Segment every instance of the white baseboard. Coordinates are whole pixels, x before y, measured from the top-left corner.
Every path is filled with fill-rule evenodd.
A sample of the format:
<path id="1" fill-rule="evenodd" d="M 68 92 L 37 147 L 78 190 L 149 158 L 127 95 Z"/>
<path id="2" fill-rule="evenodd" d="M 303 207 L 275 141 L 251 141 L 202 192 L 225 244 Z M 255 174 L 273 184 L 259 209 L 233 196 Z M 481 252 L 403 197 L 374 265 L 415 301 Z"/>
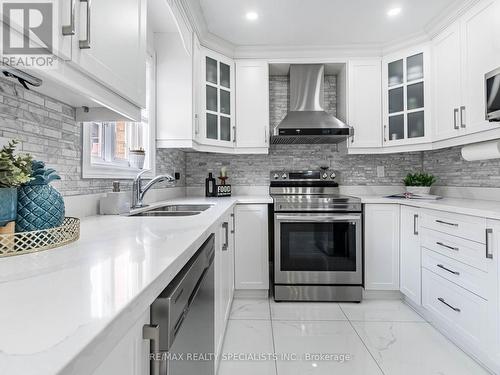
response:
<path id="1" fill-rule="evenodd" d="M 234 293 L 234 298 L 237 299 L 267 299 L 269 296 L 269 290 L 235 290 Z"/>
<path id="2" fill-rule="evenodd" d="M 400 291 L 384 290 L 367 290 L 363 289 L 363 299 L 370 300 L 383 299 L 388 300 L 401 300 L 403 296 Z"/>

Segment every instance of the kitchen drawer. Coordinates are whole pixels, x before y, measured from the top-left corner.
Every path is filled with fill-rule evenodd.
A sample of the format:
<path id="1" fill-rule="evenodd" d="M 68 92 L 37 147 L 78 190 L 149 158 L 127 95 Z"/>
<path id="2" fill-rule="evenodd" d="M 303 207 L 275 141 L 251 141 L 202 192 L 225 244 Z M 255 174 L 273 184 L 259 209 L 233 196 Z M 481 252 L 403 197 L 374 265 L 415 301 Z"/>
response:
<path id="1" fill-rule="evenodd" d="M 489 296 L 488 273 L 462 263 L 433 251 L 423 248 L 422 251 L 422 266 L 431 271 L 481 297 L 488 300 Z"/>
<path id="2" fill-rule="evenodd" d="M 487 272 L 492 259 L 486 258 L 486 245 L 476 242 L 467 240 L 451 235 L 433 230 L 422 228 L 421 231 L 421 246 L 434 251 L 481 270 Z"/>
<path id="3" fill-rule="evenodd" d="M 422 304 L 431 314 L 431 321 L 445 329 L 450 335 L 461 342 L 465 343 L 469 346 L 487 350 L 484 346 L 489 342 L 488 325 L 488 302 L 482 298 L 472 293 L 428 270 L 424 267 L 422 270 Z"/>
<path id="4" fill-rule="evenodd" d="M 445 212 L 432 210 L 423 210 L 421 216 L 420 226 L 426 228 L 438 231 L 469 240 L 485 244 L 486 240 L 486 219 L 484 218 Z"/>

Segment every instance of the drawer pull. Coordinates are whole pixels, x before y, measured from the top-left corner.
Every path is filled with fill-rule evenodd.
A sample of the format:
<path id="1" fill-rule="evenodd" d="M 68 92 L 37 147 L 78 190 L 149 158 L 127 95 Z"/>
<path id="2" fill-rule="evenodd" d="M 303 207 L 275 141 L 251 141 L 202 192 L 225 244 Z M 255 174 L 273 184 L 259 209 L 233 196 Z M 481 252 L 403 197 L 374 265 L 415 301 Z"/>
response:
<path id="1" fill-rule="evenodd" d="M 460 276 L 460 273 L 456 271 L 454 271 L 446 267 L 441 264 L 437 264 L 437 268 L 438 267 L 442 269 L 458 276 L 459 274 Z"/>
<path id="2" fill-rule="evenodd" d="M 493 254 L 490 250 L 491 245 L 490 241 L 490 237 L 493 233 L 493 229 L 491 228 L 487 228 L 486 231 L 486 242 L 485 246 L 486 250 L 486 258 L 489 259 L 493 259 Z"/>
<path id="3" fill-rule="evenodd" d="M 459 251 L 459 248 L 450 246 L 445 244 L 441 242 L 436 242 L 437 245 L 450 249 L 455 251 Z"/>
<path id="4" fill-rule="evenodd" d="M 439 297 L 438 299 L 437 297 L 438 301 L 439 301 L 451 309 L 457 312 L 461 312 L 462 311 L 458 308 L 454 307 L 446 302 L 444 299 L 444 298 Z"/>
<path id="5" fill-rule="evenodd" d="M 452 223 L 440 220 L 434 220 L 438 223 L 447 225 L 452 226 L 458 227 L 458 224 L 456 223 Z"/>

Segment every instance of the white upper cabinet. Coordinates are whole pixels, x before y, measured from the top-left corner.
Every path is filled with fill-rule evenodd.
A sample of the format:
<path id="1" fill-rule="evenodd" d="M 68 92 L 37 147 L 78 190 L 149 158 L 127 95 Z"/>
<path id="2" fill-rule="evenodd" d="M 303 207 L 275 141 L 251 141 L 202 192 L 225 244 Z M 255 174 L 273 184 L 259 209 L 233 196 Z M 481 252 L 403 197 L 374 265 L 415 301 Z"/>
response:
<path id="1" fill-rule="evenodd" d="M 461 108 L 461 125 L 465 127 L 467 133 L 473 133 L 494 128 L 495 124 L 487 121 L 485 115 L 485 88 L 484 77 L 487 72 L 500 67 L 500 2 L 495 0 L 486 0 L 480 2 L 470 9 L 461 19 L 462 57 L 462 74 L 464 83 L 463 100 Z"/>
<path id="2" fill-rule="evenodd" d="M 481 138 L 477 138 L 478 133 L 498 128 L 500 124 L 488 122 L 485 115 L 485 81 L 484 77 L 486 73 L 500 66 L 500 31 L 498 27 L 498 20 L 500 16 L 500 2 L 493 0 L 484 0 L 477 3 L 455 22 L 433 39 L 433 94 L 434 100 L 433 113 L 434 141 L 445 141 L 455 137 L 475 134 L 474 138 L 465 137 L 455 143 L 462 144 L 489 139 L 487 133 Z"/>
<path id="3" fill-rule="evenodd" d="M 430 125 L 430 69 L 430 48 L 426 45 L 388 55 L 383 58 L 382 68 L 384 139 L 384 146 L 397 146 L 428 142 L 430 139 L 429 135 Z"/>
<path id="4" fill-rule="evenodd" d="M 382 109 L 381 86 L 381 62 L 378 58 L 374 60 L 359 60 L 349 61 L 348 68 L 348 124 L 354 128 L 354 135 L 348 142 L 349 151 L 358 148 L 382 147 Z"/>
<path id="5" fill-rule="evenodd" d="M 146 41 L 146 0 L 122 0 L 118 3 L 113 0 L 100 0 L 93 2 L 76 1 L 76 33 L 72 40 L 73 46 L 72 61 L 82 70 L 92 77 L 140 107 L 145 107 Z"/>
<path id="6" fill-rule="evenodd" d="M 460 117 L 459 113 L 462 99 L 461 64 L 460 30 L 458 22 L 450 27 L 433 40 L 433 118 L 434 140 L 438 141 L 455 137 L 464 134 L 464 128 L 460 127 Z"/>
<path id="7" fill-rule="evenodd" d="M 202 52 L 201 75 L 201 111 L 199 131 L 200 131 L 198 139 L 200 143 L 209 146 L 215 146 L 220 150 L 226 148 L 233 149 L 235 141 L 235 123 L 234 116 L 235 102 L 234 61 L 222 55 L 203 47 Z"/>
<path id="8" fill-rule="evenodd" d="M 268 153 L 269 145 L 269 66 L 267 61 L 255 60 L 236 60 L 235 64 L 236 74 L 236 146 L 238 153 Z"/>

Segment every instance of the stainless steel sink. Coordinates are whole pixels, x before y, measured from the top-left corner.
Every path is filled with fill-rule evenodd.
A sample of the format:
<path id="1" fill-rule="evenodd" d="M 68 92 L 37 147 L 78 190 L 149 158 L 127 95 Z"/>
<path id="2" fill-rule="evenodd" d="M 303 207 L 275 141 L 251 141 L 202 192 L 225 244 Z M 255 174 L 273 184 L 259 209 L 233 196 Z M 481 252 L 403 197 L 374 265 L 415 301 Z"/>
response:
<path id="1" fill-rule="evenodd" d="M 149 211 L 146 211 L 130 215 L 133 216 L 173 216 L 177 217 L 182 216 L 192 216 L 197 215 L 201 213 L 201 211 L 158 211 L 153 210 Z"/>
<path id="2" fill-rule="evenodd" d="M 208 204 L 181 204 L 177 205 L 169 205 L 157 207 L 147 211 L 151 212 L 160 211 L 197 211 L 201 212 L 206 210 L 210 208 L 212 205 Z"/>
<path id="3" fill-rule="evenodd" d="M 185 216 L 192 216 L 197 215 L 204 211 L 208 209 L 213 205 L 209 204 L 184 204 L 174 205 L 170 204 L 172 205 L 168 205 L 157 207 L 130 215 L 133 216 L 172 216 L 176 217 Z"/>

